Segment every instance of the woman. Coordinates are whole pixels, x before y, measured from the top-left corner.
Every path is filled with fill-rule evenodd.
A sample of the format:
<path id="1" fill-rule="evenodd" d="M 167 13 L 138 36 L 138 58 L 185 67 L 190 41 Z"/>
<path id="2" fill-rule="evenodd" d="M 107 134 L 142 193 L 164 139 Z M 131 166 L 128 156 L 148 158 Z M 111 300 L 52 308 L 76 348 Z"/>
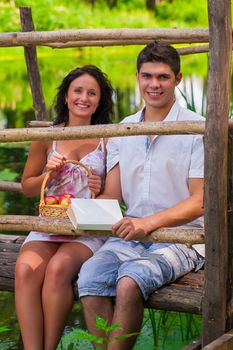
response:
<path id="1" fill-rule="evenodd" d="M 77 275 L 83 262 L 90 258 L 93 254 L 104 242 L 104 238 L 95 238 L 55 235 L 39 232 L 30 232 L 22 247 L 16 263 L 15 278 L 15 297 L 16 309 L 25 350 L 41 350 L 56 349 L 73 303 L 73 297 L 72 282 Z M 105 175 L 105 145 L 103 139 L 86 139 L 88 140 L 52 141 L 38 141 L 32 142 L 22 178 L 22 186 L 24 194 L 28 196 L 34 196 L 39 194 L 46 170 L 53 170 L 52 175 L 47 185 L 47 195 L 60 195 L 68 192 L 76 197 L 91 198 L 91 192 L 99 195 Z M 56 98 L 55 109 L 57 116 L 53 127 L 76 126 L 110 123 L 110 117 L 113 107 L 112 96 L 113 90 L 110 83 L 104 73 L 94 66 L 87 65 L 72 71 L 65 77 L 60 86 Z M 66 159 L 77 160 L 92 169 L 93 175 L 87 176 L 85 169 L 75 164 L 65 163 Z"/>

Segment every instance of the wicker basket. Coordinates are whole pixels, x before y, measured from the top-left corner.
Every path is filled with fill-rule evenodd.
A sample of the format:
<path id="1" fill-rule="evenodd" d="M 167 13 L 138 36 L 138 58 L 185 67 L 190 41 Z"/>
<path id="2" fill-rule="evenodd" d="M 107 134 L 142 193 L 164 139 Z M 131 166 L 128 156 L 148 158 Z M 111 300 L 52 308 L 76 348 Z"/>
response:
<path id="1" fill-rule="evenodd" d="M 46 185 L 51 173 L 53 172 L 53 170 L 49 170 L 46 174 L 42 183 L 40 194 L 39 212 L 41 216 L 51 217 L 58 218 L 68 218 L 67 213 L 66 214 L 67 207 L 62 207 L 60 204 L 46 205 L 44 200 L 45 196 L 44 197 Z M 84 168 L 87 172 L 88 176 L 92 174 L 91 170 L 83 164 L 81 162 L 73 160 L 66 160 L 66 163 L 71 163 L 79 165 Z M 92 198 L 96 197 L 95 196 L 93 192 L 92 194 Z"/>

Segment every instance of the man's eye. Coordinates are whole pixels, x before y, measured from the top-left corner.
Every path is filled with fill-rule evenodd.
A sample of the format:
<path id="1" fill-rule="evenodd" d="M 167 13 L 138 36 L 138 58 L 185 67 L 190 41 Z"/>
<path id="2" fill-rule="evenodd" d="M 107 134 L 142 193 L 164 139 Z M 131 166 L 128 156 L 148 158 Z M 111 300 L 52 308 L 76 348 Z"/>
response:
<path id="1" fill-rule="evenodd" d="M 159 78 L 162 80 L 166 80 L 169 79 L 169 76 L 165 75 L 161 75 Z"/>

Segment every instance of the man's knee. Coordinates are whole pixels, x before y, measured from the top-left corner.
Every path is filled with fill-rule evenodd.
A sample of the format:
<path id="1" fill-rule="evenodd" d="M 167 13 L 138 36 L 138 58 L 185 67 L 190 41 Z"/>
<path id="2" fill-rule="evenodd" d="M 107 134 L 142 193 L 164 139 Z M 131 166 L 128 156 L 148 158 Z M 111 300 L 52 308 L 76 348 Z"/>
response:
<path id="1" fill-rule="evenodd" d="M 90 283 L 95 280 L 95 273 L 93 268 L 91 259 L 89 259 L 83 264 L 79 273 L 77 281 L 78 288 L 88 287 Z"/>
<path id="2" fill-rule="evenodd" d="M 80 271 L 77 283 L 80 297 L 87 295 L 100 295 L 111 296 L 115 295 L 115 286 L 119 267 L 121 263 L 117 257 L 111 252 L 107 251 L 102 252 L 98 253 L 84 263 Z"/>
<path id="3" fill-rule="evenodd" d="M 127 276 L 123 276 L 125 277 L 120 278 L 117 283 L 117 293 L 116 291 L 117 298 L 121 299 L 125 301 L 125 303 L 130 302 L 135 302 L 143 299 L 143 298 L 141 290 L 138 285 L 133 278 Z"/>

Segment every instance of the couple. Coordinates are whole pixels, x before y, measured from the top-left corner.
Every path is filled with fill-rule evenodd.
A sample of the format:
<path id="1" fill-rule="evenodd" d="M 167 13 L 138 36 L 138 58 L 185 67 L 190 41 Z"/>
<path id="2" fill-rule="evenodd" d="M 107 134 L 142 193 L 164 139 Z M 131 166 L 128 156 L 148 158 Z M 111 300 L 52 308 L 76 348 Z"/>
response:
<path id="1" fill-rule="evenodd" d="M 36 232 L 30 233 L 23 246 L 16 264 L 15 290 L 16 308 L 25 350 L 44 350 L 55 349 L 61 335 L 73 302 L 72 282 L 80 271 L 77 282 L 88 330 L 93 334 L 102 336 L 95 328 L 96 315 L 100 316 L 112 324 L 119 324 L 123 329 L 110 332 L 108 350 L 133 349 L 137 337 L 131 337 L 119 342 L 110 341 L 124 333 L 140 332 L 143 315 L 143 303 L 153 291 L 190 271 L 199 269 L 204 263 L 204 253 L 202 244 L 189 248 L 181 244 L 157 243 L 141 243 L 140 239 L 158 228 L 175 226 L 203 227 L 203 137 L 198 135 L 183 135 L 161 136 L 151 135 L 110 138 L 106 146 L 106 140 L 99 139 L 51 142 L 38 141 L 32 143 L 22 179 L 24 193 L 32 196 L 38 194 L 44 177 L 44 168 L 55 171 L 48 185 L 48 192 L 64 193 L 69 175 L 78 184 L 73 194 L 80 197 L 80 189 L 84 198 L 89 198 L 92 191 L 100 198 L 115 198 L 126 203 L 125 217 L 111 228 L 116 237 L 104 238 L 65 237 Z M 181 82 L 180 59 L 176 50 L 169 45 L 159 42 L 151 42 L 138 55 L 136 76 L 145 106 L 141 111 L 123 120 L 123 123 L 162 121 L 202 120 L 200 116 L 180 106 L 175 99 L 175 87 Z M 94 66 L 85 66 L 76 69 L 67 75 L 59 88 L 56 103 L 57 118 L 54 127 L 108 123 L 112 109 L 112 88 L 105 75 Z M 94 174 L 87 178 L 79 166 L 63 162 L 67 159 L 76 159 L 91 167 Z M 105 174 L 105 160 L 107 165 L 107 172 L 104 189 L 102 187 Z"/>

